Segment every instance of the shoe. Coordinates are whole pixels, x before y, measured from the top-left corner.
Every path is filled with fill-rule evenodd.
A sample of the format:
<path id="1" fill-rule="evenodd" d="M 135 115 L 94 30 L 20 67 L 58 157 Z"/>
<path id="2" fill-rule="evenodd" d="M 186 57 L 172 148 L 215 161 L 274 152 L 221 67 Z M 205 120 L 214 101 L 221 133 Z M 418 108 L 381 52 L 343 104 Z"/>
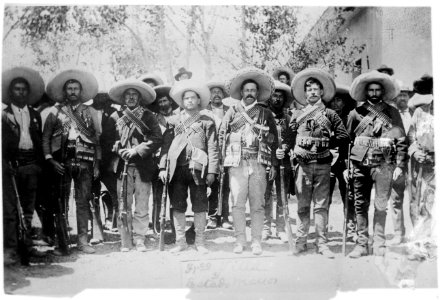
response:
<path id="1" fill-rule="evenodd" d="M 123 252 L 129 252 L 130 249 L 127 247 L 121 247 L 120 251 Z"/>
<path id="2" fill-rule="evenodd" d="M 278 236 L 283 243 L 287 243 L 288 242 L 287 233 L 283 231 L 278 231 Z"/>
<path id="3" fill-rule="evenodd" d="M 320 250 L 319 248 L 317 252 L 325 257 L 330 259 L 334 259 L 335 258 L 335 254 L 327 247 L 322 247 Z"/>
<path id="4" fill-rule="evenodd" d="M 145 246 L 144 241 L 140 240 L 138 240 L 136 244 L 136 250 L 139 252 L 146 252 L 147 250 L 147 248 Z"/>
<path id="5" fill-rule="evenodd" d="M 363 247 L 365 246 L 356 245 L 354 249 L 350 252 L 348 256 L 351 258 L 360 258 L 362 256 L 367 256 L 368 254 L 368 248 L 367 246 Z"/>
<path id="6" fill-rule="evenodd" d="M 181 243 L 179 244 L 175 247 L 170 250 L 170 253 L 176 253 L 181 252 L 187 249 L 188 247 L 187 243 L 185 242 L 186 243 Z"/>
<path id="7" fill-rule="evenodd" d="M 234 229 L 233 228 L 233 226 L 231 222 L 228 221 L 230 220 L 224 219 L 222 222 L 222 228 L 230 230 Z"/>
<path id="8" fill-rule="evenodd" d="M 243 252 L 244 248 L 242 244 L 238 243 L 236 243 L 236 245 L 234 247 L 233 252 L 237 254 L 241 254 Z"/>
<path id="9" fill-rule="evenodd" d="M 70 254 L 68 249 L 64 250 L 61 249 L 57 247 L 57 248 L 54 249 L 51 254 L 55 256 L 68 256 Z"/>
<path id="10" fill-rule="evenodd" d="M 18 254 L 14 251 L 5 251 L 4 254 L 3 258 L 4 258 L 3 262 L 5 266 L 19 264 L 20 262 L 20 258 Z"/>
<path id="11" fill-rule="evenodd" d="M 113 225 L 112 221 L 107 219 L 105 222 L 105 225 L 103 227 L 104 230 L 111 230 L 113 226 Z"/>
<path id="12" fill-rule="evenodd" d="M 78 250 L 87 254 L 92 254 L 96 252 L 94 248 L 86 244 L 82 244 L 81 246 L 81 244 L 77 246 L 77 248 Z"/>
<path id="13" fill-rule="evenodd" d="M 380 247 L 374 248 L 373 246 L 373 254 L 376 256 L 385 256 L 386 248 L 387 247 Z"/>
<path id="14" fill-rule="evenodd" d="M 262 240 L 265 241 L 269 240 L 271 234 L 270 229 L 263 229 L 262 236 Z"/>
<path id="15" fill-rule="evenodd" d="M 209 252 L 209 251 L 205 246 L 204 244 L 196 244 L 196 250 L 201 254 L 208 254 Z"/>
<path id="16" fill-rule="evenodd" d="M 206 228 L 209 229 L 216 229 L 217 227 L 217 220 L 214 216 L 214 218 L 210 218 L 209 220 Z"/>
<path id="17" fill-rule="evenodd" d="M 395 245 L 399 245 L 405 242 L 403 241 L 405 240 L 403 236 L 399 235 L 396 235 L 392 238 L 394 239 L 389 240 L 388 243 L 390 245 L 397 246 Z"/>
<path id="18" fill-rule="evenodd" d="M 46 252 L 42 252 L 34 248 L 32 248 L 29 252 L 29 256 L 34 257 L 45 257 L 47 255 Z"/>
<path id="19" fill-rule="evenodd" d="M 293 255 L 298 255 L 302 253 L 307 251 L 307 245 L 305 244 L 297 244 L 299 245 L 295 245 L 293 249 Z"/>
<path id="20" fill-rule="evenodd" d="M 93 238 L 90 240 L 90 244 L 94 245 L 101 244 L 103 241 L 99 239 Z"/>
<path id="21" fill-rule="evenodd" d="M 258 242 L 253 242 L 251 246 L 253 256 L 254 255 L 261 255 L 263 251 L 262 250 L 261 244 Z"/>

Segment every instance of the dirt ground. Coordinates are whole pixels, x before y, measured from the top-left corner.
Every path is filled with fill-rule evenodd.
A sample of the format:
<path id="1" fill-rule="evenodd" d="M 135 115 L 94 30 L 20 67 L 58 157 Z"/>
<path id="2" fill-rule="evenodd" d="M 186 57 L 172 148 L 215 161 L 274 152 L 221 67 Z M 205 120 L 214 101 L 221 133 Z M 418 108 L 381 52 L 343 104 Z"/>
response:
<path id="1" fill-rule="evenodd" d="M 372 289 L 384 289 L 389 292 L 402 287 L 426 289 L 429 295 L 435 293 L 437 286 L 437 259 L 433 258 L 422 262 L 413 262 L 406 259 L 404 246 L 388 247 L 385 257 L 368 256 L 355 260 L 342 256 L 342 235 L 343 213 L 341 199 L 336 198 L 332 204 L 329 223 L 329 246 L 337 254 L 335 259 L 331 260 L 316 254 L 313 246 L 314 232 L 312 225 L 308 243 L 308 251 L 303 256 L 293 256 L 289 251 L 288 244 L 276 239 L 271 239 L 263 243 L 263 255 L 256 257 L 251 254 L 249 245 L 241 255 L 232 253 L 234 242 L 233 231 L 222 229 L 207 230 L 207 245 L 210 253 L 202 256 L 193 248 L 176 255 L 168 251 L 174 245 L 167 245 L 164 252 L 159 251 L 158 239 L 152 233 L 147 236 L 147 252 L 140 253 L 133 250 L 127 253 L 119 252 L 120 243 L 118 234 L 106 230 L 104 243 L 95 246 L 96 253 L 91 255 L 82 254 L 73 248 L 70 256 L 61 258 L 50 255 L 40 260 L 32 259 L 30 267 L 8 267 L 4 269 L 4 290 L 6 294 L 33 296 L 73 296 L 88 290 L 89 295 L 107 288 L 106 294 L 119 295 L 121 289 L 135 289 L 142 295 L 163 295 L 173 291 L 172 298 L 205 299 L 252 299 L 277 299 L 281 296 L 298 299 L 331 299 L 344 293 L 363 292 L 369 294 Z M 296 204 L 294 200 L 289 202 L 292 231 L 296 233 Z M 386 225 L 387 240 L 392 238 L 393 225 Z M 347 253 L 354 247 L 354 243 L 347 243 Z M 190 215 L 187 219 L 188 228 L 193 220 Z M 53 249 L 48 247 L 38 247 L 42 251 Z M 409 216 L 405 222 L 410 231 Z M 392 224 L 390 216 L 387 217 L 387 224 Z M 247 227 L 248 240 L 251 228 Z M 158 289 L 162 289 L 162 294 L 157 294 Z"/>

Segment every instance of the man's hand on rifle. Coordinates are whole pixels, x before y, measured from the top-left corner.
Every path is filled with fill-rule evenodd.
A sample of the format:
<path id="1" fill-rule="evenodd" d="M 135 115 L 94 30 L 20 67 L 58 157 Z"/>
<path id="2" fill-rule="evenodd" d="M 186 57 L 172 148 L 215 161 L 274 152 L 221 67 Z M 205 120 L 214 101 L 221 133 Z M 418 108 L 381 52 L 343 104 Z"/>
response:
<path id="1" fill-rule="evenodd" d="M 16 176 L 17 174 L 17 168 L 12 165 L 12 163 L 10 163 L 8 167 L 9 171 L 9 172 L 11 175 L 12 176 Z"/>
<path id="2" fill-rule="evenodd" d="M 52 165 L 55 171 L 60 175 L 64 175 L 65 171 L 64 165 L 63 164 L 56 161 L 55 159 L 51 158 L 49 161 Z"/>
<path id="3" fill-rule="evenodd" d="M 346 168 L 343 172 L 343 176 L 346 183 L 348 183 L 349 179 L 349 170 L 347 169 Z"/>
<path id="4" fill-rule="evenodd" d="M 95 180 L 99 178 L 100 173 L 99 166 L 99 159 L 94 165 L 94 178 Z"/>
<path id="5" fill-rule="evenodd" d="M 215 174 L 213 174 L 209 173 L 206 178 L 206 184 L 209 186 L 211 186 L 215 179 Z"/>
<path id="6" fill-rule="evenodd" d="M 285 150 L 283 149 L 279 149 L 279 147 L 276 151 L 276 158 L 280 160 L 284 159 L 285 155 Z"/>
<path id="7" fill-rule="evenodd" d="M 272 165 L 269 171 L 269 180 L 271 181 L 275 179 L 277 175 L 277 172 L 275 167 L 273 166 Z"/>
<path id="8" fill-rule="evenodd" d="M 138 154 L 135 149 L 121 149 L 120 151 L 119 149 L 119 154 L 123 159 L 127 161 L 131 159 L 136 157 Z"/>
<path id="9" fill-rule="evenodd" d="M 419 151 L 415 151 L 413 155 L 417 162 L 420 163 L 424 163 L 426 160 L 427 155 L 423 151 L 417 150 Z"/>
<path id="10" fill-rule="evenodd" d="M 166 170 L 160 170 L 159 175 L 158 175 L 162 182 L 165 184 L 167 180 L 167 174 Z"/>

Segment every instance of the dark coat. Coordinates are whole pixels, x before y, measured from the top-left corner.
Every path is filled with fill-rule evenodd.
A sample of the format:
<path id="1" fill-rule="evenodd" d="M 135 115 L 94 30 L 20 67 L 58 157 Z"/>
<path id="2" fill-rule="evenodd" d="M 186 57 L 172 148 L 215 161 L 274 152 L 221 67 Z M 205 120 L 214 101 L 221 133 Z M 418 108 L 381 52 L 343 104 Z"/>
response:
<path id="1" fill-rule="evenodd" d="M 20 133 L 20 128 L 18 123 L 15 118 L 10 103 L 2 112 L 2 154 L 3 162 L 16 160 L 15 159 L 19 149 Z M 29 106 L 28 106 L 30 117 L 30 126 L 29 131 L 38 162 L 42 163 L 44 159 L 43 157 L 42 142 L 42 123 L 40 114 L 35 110 Z"/>
<path id="2" fill-rule="evenodd" d="M 157 167 L 153 160 L 153 156 L 156 150 L 162 145 L 163 139 L 160 127 L 153 113 L 146 108 L 141 120 L 150 129 L 145 136 L 136 129 L 134 130 L 129 138 L 130 143 L 139 155 L 132 161 L 140 173 L 141 180 L 147 182 L 151 181 Z M 102 140 L 105 140 L 105 145 L 114 145 L 120 141 L 122 133 L 117 127 L 116 123 L 119 118 L 123 116 L 123 111 L 115 111 L 111 116 L 103 129 Z M 114 171 L 119 174 L 122 170 L 123 166 L 123 161 L 117 153 L 111 152 L 110 156 L 111 165 Z"/>

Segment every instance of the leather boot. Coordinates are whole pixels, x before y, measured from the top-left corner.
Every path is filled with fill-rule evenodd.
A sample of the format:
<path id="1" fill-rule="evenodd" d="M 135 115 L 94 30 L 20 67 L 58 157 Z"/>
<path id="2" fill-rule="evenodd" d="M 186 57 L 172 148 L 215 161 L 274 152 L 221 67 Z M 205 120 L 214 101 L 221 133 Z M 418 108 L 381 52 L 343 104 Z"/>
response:
<path id="1" fill-rule="evenodd" d="M 206 254 L 210 251 L 206 248 L 205 241 L 205 236 L 206 216 L 206 212 L 197 212 L 199 213 L 194 213 L 194 222 L 196 235 L 195 240 L 195 246 L 198 252 L 202 254 Z"/>
<path id="2" fill-rule="evenodd" d="M 83 252 L 87 254 L 91 254 L 95 253 L 95 249 L 92 247 L 88 245 L 87 238 L 88 238 L 87 235 L 86 235 L 83 234 L 78 237 L 78 244 L 77 246 L 78 250 Z"/>
<path id="3" fill-rule="evenodd" d="M 185 236 L 185 232 L 186 220 L 185 213 L 174 211 L 173 212 L 173 217 L 176 234 L 176 247 L 172 248 L 169 253 L 177 253 L 182 251 L 186 249 L 188 246 L 186 242 Z"/>

